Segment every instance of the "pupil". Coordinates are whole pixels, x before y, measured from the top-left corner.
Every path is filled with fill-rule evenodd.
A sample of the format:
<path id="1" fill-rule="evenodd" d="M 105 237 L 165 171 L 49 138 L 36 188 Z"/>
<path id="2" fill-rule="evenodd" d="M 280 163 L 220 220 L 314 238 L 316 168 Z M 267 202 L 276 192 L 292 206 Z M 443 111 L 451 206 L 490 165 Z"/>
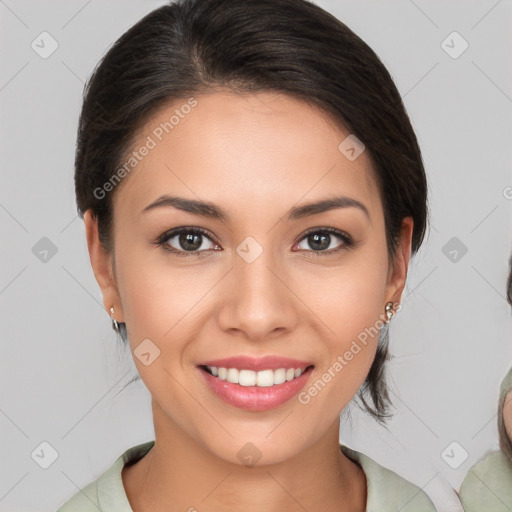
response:
<path id="1" fill-rule="evenodd" d="M 330 243 L 330 235 L 328 234 L 313 234 L 313 235 L 308 236 L 310 245 L 313 249 L 317 249 L 319 250 L 328 248 Z"/>
<path id="2" fill-rule="evenodd" d="M 201 235 L 192 233 L 181 233 L 179 239 L 180 245 L 186 250 L 191 250 L 189 251 L 197 250 L 201 245 L 201 241 L 200 239 Z M 193 242 L 195 238 L 195 243 Z"/>

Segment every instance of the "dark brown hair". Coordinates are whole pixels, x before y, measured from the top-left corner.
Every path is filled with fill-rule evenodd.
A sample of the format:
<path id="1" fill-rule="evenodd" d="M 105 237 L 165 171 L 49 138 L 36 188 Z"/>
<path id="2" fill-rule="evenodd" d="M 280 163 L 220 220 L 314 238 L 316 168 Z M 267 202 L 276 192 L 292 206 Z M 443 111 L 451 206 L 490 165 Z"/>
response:
<path id="1" fill-rule="evenodd" d="M 364 143 L 375 169 L 375 176 L 383 203 L 389 260 L 394 261 L 404 216 L 413 217 L 412 253 L 416 253 L 423 240 L 428 220 L 427 184 L 419 145 L 399 93 L 389 73 L 373 50 L 336 17 L 307 0 L 179 0 L 153 10 L 121 36 L 108 51 L 87 82 L 79 124 L 75 168 L 75 182 L 78 211 L 81 217 L 89 208 L 98 221 L 100 240 L 106 251 L 112 251 L 112 197 L 117 187 L 103 197 L 95 192 L 111 179 L 130 149 L 138 129 L 164 105 L 223 87 L 241 93 L 272 91 L 287 94 L 314 106 L 347 129 Z M 385 328 L 373 365 L 359 393 L 364 406 L 376 419 L 385 420 L 390 402 L 384 376 L 385 361 L 388 357 L 388 336 Z M 121 323 L 121 335 L 126 343 L 126 327 Z M 364 398 L 369 394 L 373 407 Z"/>

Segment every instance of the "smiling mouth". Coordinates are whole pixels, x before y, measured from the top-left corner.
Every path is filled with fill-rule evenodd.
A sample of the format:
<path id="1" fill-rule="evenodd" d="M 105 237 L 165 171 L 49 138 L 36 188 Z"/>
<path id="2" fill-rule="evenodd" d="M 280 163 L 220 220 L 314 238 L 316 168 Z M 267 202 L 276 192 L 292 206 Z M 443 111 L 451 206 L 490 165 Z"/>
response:
<path id="1" fill-rule="evenodd" d="M 220 367 L 205 365 L 200 365 L 201 370 L 216 378 L 235 384 L 239 384 L 241 386 L 270 387 L 294 380 L 314 367 L 314 365 L 309 365 L 303 368 L 288 368 L 268 369 L 259 371 L 255 371 L 246 369 L 230 368 Z"/>

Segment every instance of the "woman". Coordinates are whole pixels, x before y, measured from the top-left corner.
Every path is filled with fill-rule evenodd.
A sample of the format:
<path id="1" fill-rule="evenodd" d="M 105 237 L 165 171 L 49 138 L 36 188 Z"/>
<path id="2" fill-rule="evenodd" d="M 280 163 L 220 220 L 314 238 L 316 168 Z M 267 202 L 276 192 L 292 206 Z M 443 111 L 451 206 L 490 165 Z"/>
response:
<path id="1" fill-rule="evenodd" d="M 377 420 L 385 421 L 390 403 L 384 378 L 388 324 L 400 306 L 410 258 L 422 244 L 428 218 L 426 177 L 416 137 L 392 79 L 374 52 L 339 20 L 307 0 L 182 0 L 151 12 L 121 37 L 107 53 L 87 85 L 79 127 L 75 175 L 78 210 L 84 220 L 91 263 L 115 329 L 130 346 L 140 375 L 151 394 L 156 441 L 130 448 L 106 472 L 68 501 L 59 511 L 95 510 L 138 511 L 151 510 L 277 510 L 432 511 L 434 507 L 423 491 L 361 453 L 339 445 L 339 415 L 355 395 Z"/>
<path id="2" fill-rule="evenodd" d="M 499 395 L 497 416 L 500 450 L 487 453 L 484 457 L 471 467 L 463 481 L 460 490 L 460 497 L 466 512 L 475 512 L 483 510 L 487 512 L 505 512 L 512 509 L 512 369 L 511 367 L 501 383 Z M 507 284 L 507 301 L 512 307 L 512 255 L 509 261 L 509 274 Z"/>

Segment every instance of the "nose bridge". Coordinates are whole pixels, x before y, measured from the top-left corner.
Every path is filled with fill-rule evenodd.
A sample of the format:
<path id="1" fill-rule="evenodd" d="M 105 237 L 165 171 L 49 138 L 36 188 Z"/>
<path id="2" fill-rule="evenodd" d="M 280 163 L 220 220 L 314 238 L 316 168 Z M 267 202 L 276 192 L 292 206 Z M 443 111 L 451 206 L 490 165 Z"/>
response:
<path id="1" fill-rule="evenodd" d="M 271 248 L 265 248 L 252 237 L 247 237 L 237 248 L 234 258 L 229 287 L 228 297 L 223 305 L 218 318 L 223 329 L 235 329 L 244 331 L 249 338 L 262 338 L 277 329 L 290 329 L 296 323 L 296 317 L 293 305 L 292 295 L 282 281 L 283 277 L 278 277 L 280 273 L 278 263 Z"/>
<path id="2" fill-rule="evenodd" d="M 262 299 L 267 302 L 279 292 L 275 289 L 279 284 L 275 274 L 271 269 L 276 266 L 271 248 L 259 251 L 250 242 L 246 242 L 237 248 L 238 256 L 234 263 L 234 271 L 237 288 L 242 294 L 251 296 L 255 299 Z"/>

